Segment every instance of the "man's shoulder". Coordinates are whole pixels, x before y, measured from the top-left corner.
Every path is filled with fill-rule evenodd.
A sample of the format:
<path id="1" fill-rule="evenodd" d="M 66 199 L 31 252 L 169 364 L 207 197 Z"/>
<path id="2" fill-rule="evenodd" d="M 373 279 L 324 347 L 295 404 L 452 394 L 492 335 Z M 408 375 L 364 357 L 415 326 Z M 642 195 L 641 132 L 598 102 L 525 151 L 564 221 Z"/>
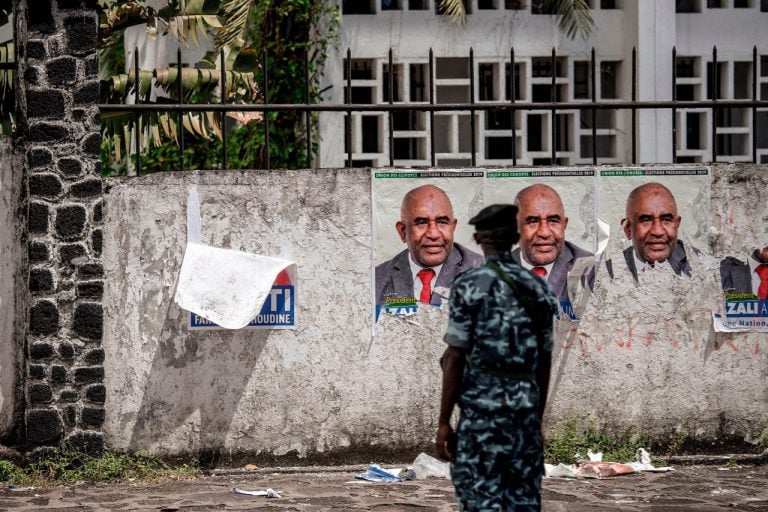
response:
<path id="1" fill-rule="evenodd" d="M 480 254 L 467 248 L 459 243 L 454 243 L 453 249 L 457 254 L 459 259 L 466 268 L 473 268 L 481 266 L 484 261 L 484 257 Z"/>
<path id="2" fill-rule="evenodd" d="M 748 263 L 744 261 L 733 256 L 727 256 L 720 261 L 720 266 L 721 270 L 724 269 L 740 269 L 748 267 Z"/>
<path id="3" fill-rule="evenodd" d="M 375 273 L 376 277 L 385 276 L 400 268 L 405 264 L 407 264 L 408 250 L 406 249 L 389 260 L 387 260 L 379 264 L 375 268 Z"/>

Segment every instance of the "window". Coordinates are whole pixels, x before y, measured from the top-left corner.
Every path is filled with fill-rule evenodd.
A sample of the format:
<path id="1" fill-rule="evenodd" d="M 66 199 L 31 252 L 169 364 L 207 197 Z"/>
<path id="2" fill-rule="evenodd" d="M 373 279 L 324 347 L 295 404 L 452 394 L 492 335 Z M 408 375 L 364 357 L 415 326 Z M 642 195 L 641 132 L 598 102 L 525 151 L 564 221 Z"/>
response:
<path id="1" fill-rule="evenodd" d="M 573 89 L 574 99 L 589 99 L 591 94 L 590 89 L 590 61 L 574 61 L 574 91 Z"/>
<path id="2" fill-rule="evenodd" d="M 752 63 L 748 61 L 734 61 L 733 86 L 733 99 L 751 99 L 752 67 Z"/>
<path id="3" fill-rule="evenodd" d="M 524 84 L 525 70 L 524 64 L 520 63 L 515 63 L 515 74 L 514 78 L 515 94 L 515 100 L 520 100 L 524 97 L 525 93 L 523 85 Z M 511 100 L 511 88 L 510 65 L 508 62 L 505 66 L 505 100 Z"/>
<path id="4" fill-rule="evenodd" d="M 696 13 L 701 12 L 701 6 L 699 0 L 676 0 L 676 13 Z"/>
<path id="5" fill-rule="evenodd" d="M 538 78 L 543 77 L 552 77 L 552 57 L 534 57 L 532 60 L 532 77 Z M 555 71 L 556 77 L 565 77 L 564 72 L 567 62 L 566 58 L 560 57 L 555 58 Z"/>
<path id="6" fill-rule="evenodd" d="M 715 90 L 717 90 L 717 99 L 723 99 L 723 80 L 727 75 L 727 64 L 722 62 L 718 62 L 717 71 L 717 76 L 715 77 L 713 71 L 714 67 L 712 62 L 707 62 L 707 99 L 713 99 L 715 95 Z"/>
<path id="7" fill-rule="evenodd" d="M 696 70 L 697 58 L 695 57 L 676 57 L 676 74 L 677 78 L 692 78 L 697 76 Z"/>
<path id="8" fill-rule="evenodd" d="M 374 14 L 374 4 L 373 0 L 344 0 L 342 4 L 342 14 Z"/>
<path id="9" fill-rule="evenodd" d="M 491 101 L 495 100 L 494 87 L 495 81 L 494 64 L 481 63 L 478 67 L 478 75 L 479 101 Z"/>
<path id="10" fill-rule="evenodd" d="M 600 77 L 601 99 L 616 99 L 620 97 L 619 89 L 620 67 L 620 62 L 616 61 L 604 61 L 600 63 Z"/>
<path id="11" fill-rule="evenodd" d="M 401 0 L 381 0 L 381 11 L 392 10 L 402 10 Z"/>
<path id="12" fill-rule="evenodd" d="M 409 0 L 408 6 L 409 10 L 427 10 L 428 8 L 427 0 Z"/>
<path id="13" fill-rule="evenodd" d="M 707 7 L 711 9 L 720 8 L 726 7 L 723 4 L 723 0 L 707 0 Z"/>
<path id="14" fill-rule="evenodd" d="M 523 10 L 527 8 L 527 4 L 526 4 L 525 0 L 505 0 L 504 5 L 505 9 L 510 10 Z"/>
<path id="15" fill-rule="evenodd" d="M 409 64 L 410 76 L 410 101 L 419 102 L 429 101 L 428 80 L 428 66 L 425 64 Z"/>
<path id="16" fill-rule="evenodd" d="M 535 15 L 555 15 L 554 5 L 550 5 L 548 6 L 546 0 L 531 0 L 531 13 Z"/>
<path id="17" fill-rule="evenodd" d="M 748 8 L 752 7 L 752 2 L 749 0 L 734 0 L 734 8 Z"/>

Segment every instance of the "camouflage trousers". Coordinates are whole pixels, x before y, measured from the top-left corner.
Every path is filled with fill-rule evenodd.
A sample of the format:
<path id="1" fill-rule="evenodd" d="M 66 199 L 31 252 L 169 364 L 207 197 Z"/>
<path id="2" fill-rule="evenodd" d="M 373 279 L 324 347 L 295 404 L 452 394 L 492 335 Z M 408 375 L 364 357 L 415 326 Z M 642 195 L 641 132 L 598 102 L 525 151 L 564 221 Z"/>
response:
<path id="1" fill-rule="evenodd" d="M 543 448 L 538 415 L 534 412 L 505 412 L 500 415 L 479 412 L 464 408 L 461 413 L 457 429 L 458 441 L 451 470 L 452 478 L 461 511 L 535 512 L 540 510 L 541 479 L 543 475 Z"/>

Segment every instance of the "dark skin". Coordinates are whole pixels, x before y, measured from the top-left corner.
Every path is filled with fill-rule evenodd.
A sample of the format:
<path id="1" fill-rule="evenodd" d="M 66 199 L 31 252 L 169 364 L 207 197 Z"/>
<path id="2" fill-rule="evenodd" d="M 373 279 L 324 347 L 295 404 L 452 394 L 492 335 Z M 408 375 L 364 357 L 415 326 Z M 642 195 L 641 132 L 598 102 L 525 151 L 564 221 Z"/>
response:
<path id="1" fill-rule="evenodd" d="M 436 442 L 436 448 L 438 457 L 444 460 L 453 461 L 454 455 L 452 448 L 455 444 L 455 433 L 450 423 L 451 416 L 457 403 L 466 363 L 466 350 L 449 346 L 445 351 L 441 360 L 443 373 L 441 401 Z M 552 352 L 542 352 L 541 358 L 536 377 L 540 392 L 539 412 L 541 418 L 545 410 L 551 372 Z M 497 245 L 485 243 L 483 239 L 475 232 L 474 239 L 481 247 L 486 258 L 493 255 L 499 255 L 510 250 L 512 244 Z"/>

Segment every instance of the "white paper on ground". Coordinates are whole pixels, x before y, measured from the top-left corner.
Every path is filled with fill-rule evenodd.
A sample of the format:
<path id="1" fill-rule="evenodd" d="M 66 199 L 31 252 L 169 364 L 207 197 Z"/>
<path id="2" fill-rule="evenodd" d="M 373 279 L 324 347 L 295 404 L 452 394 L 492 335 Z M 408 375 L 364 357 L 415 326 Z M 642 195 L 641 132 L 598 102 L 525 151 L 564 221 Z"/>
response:
<path id="1" fill-rule="evenodd" d="M 252 491 L 240 489 L 236 487 L 237 488 L 233 488 L 233 493 L 254 496 L 264 496 L 268 498 L 282 498 L 280 493 L 269 488 L 265 490 L 261 491 Z"/>
<path id="2" fill-rule="evenodd" d="M 179 307 L 201 316 L 227 329 L 241 329 L 259 314 L 275 280 L 280 272 L 287 268 L 292 283 L 295 283 L 295 264 L 288 260 L 208 246 L 201 243 L 202 236 L 197 189 L 194 185 L 189 192 L 187 211 L 187 243 L 174 300 Z"/>

